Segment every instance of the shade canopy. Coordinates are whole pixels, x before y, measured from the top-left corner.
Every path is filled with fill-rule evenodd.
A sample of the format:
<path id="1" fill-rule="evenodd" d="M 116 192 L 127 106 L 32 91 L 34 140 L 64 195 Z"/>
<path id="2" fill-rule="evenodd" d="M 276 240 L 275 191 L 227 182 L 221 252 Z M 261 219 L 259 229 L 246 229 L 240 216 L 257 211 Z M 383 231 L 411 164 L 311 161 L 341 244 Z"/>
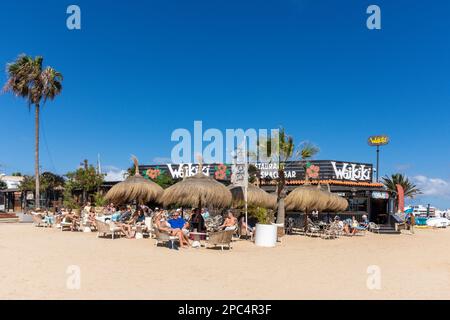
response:
<path id="1" fill-rule="evenodd" d="M 249 183 L 247 191 L 247 197 L 248 205 L 251 206 L 266 208 L 271 209 L 275 209 L 277 204 L 277 197 L 273 194 L 268 193 L 262 189 L 254 185 L 250 184 Z M 240 186 L 232 185 L 228 187 L 232 195 L 232 202 L 234 207 L 240 207 L 244 205 L 244 188 Z"/>
<path id="2" fill-rule="evenodd" d="M 189 207 L 199 207 L 206 206 L 218 208 L 222 208 L 230 206 L 232 201 L 232 196 L 230 191 L 221 183 L 202 173 L 201 167 L 199 167 L 199 171 L 195 176 L 188 177 L 164 190 L 164 192 L 161 198 L 161 202 L 164 206 L 175 205 Z"/>
<path id="3" fill-rule="evenodd" d="M 330 192 L 326 191 L 325 192 L 329 198 L 325 209 L 327 211 L 333 212 L 344 211 L 348 206 L 348 201 L 344 198 Z"/>
<path id="4" fill-rule="evenodd" d="M 347 200 L 330 192 L 321 190 L 320 187 L 315 187 L 307 185 L 308 186 L 302 186 L 295 189 L 286 197 L 285 201 L 286 209 L 305 212 L 309 212 L 313 210 L 324 211 L 341 211 L 347 208 L 348 204 Z"/>
<path id="5" fill-rule="evenodd" d="M 141 176 L 138 169 L 138 161 L 134 156 L 133 160 L 135 164 L 135 175 L 127 177 L 126 180 L 115 185 L 108 191 L 105 197 L 105 200 L 118 204 L 129 203 L 136 201 L 139 205 L 153 201 L 158 201 L 163 193 L 163 188 L 154 182 Z"/>

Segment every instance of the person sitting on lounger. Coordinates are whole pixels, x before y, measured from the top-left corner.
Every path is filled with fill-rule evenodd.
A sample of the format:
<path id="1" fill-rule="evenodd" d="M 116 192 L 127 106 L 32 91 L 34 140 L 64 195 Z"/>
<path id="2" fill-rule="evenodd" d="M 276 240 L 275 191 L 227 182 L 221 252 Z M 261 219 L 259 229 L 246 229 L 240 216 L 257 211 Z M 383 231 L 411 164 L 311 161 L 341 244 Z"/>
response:
<path id="1" fill-rule="evenodd" d="M 201 213 L 200 209 L 196 208 L 195 208 L 189 220 L 190 230 L 192 232 L 206 232 L 206 228 L 205 221 Z"/>
<path id="2" fill-rule="evenodd" d="M 71 227 L 70 225 L 71 231 L 74 231 L 76 228 L 77 224 L 80 220 L 80 219 L 79 215 L 74 212 L 73 211 L 70 207 L 67 212 L 62 214 L 62 218 L 61 221 L 63 221 L 71 223 Z"/>
<path id="3" fill-rule="evenodd" d="M 362 217 L 362 219 L 363 221 L 359 224 L 365 228 L 367 228 L 369 224 L 369 219 L 368 221 L 367 215 L 364 214 Z"/>
<path id="4" fill-rule="evenodd" d="M 96 221 L 96 217 L 95 208 L 93 207 L 91 207 L 89 212 L 88 215 L 87 220 L 88 222 L 91 227 L 97 228 Z"/>
<path id="5" fill-rule="evenodd" d="M 175 229 L 171 228 L 167 221 L 162 213 L 159 213 L 155 218 L 155 222 L 156 226 L 159 231 L 164 232 L 172 236 L 175 236 L 179 238 L 180 243 L 181 247 L 186 248 L 188 248 L 190 244 L 189 240 L 185 234 L 183 233 L 181 229 Z"/>
<path id="6" fill-rule="evenodd" d="M 243 231 L 247 230 L 247 232 L 254 235 L 255 229 L 255 224 L 252 223 L 251 219 L 248 219 L 247 224 L 245 218 L 245 214 L 242 213 L 239 217 L 238 220 L 238 226 L 239 224 L 241 229 L 240 232 L 245 232 Z M 246 237 L 248 235 L 247 233 Z"/>
<path id="7" fill-rule="evenodd" d="M 45 210 L 44 223 L 51 226 L 54 224 L 55 220 L 54 213 L 50 210 Z"/>
<path id="8" fill-rule="evenodd" d="M 177 209 L 173 214 L 171 219 L 168 220 L 169 225 L 174 229 L 179 229 L 187 236 L 189 233 L 189 223 L 185 221 L 181 215 L 181 209 Z"/>
<path id="9" fill-rule="evenodd" d="M 227 216 L 224 221 L 222 225 L 218 228 L 228 231 L 226 230 L 235 230 L 237 225 L 237 220 L 234 216 L 232 210 L 229 210 Z"/>
<path id="10" fill-rule="evenodd" d="M 134 238 L 135 232 L 133 232 L 133 226 L 138 223 L 138 222 L 141 218 L 139 217 L 143 216 L 143 209 L 139 209 L 135 211 L 135 212 L 128 220 L 121 222 L 116 223 L 117 226 L 121 228 L 121 230 L 125 235 L 128 239 Z"/>

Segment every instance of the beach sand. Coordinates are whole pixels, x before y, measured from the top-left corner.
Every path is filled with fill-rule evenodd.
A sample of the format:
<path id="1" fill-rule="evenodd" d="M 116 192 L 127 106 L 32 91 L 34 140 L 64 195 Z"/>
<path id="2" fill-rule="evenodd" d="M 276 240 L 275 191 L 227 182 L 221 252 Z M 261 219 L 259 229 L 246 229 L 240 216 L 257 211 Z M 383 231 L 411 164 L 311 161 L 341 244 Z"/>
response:
<path id="1" fill-rule="evenodd" d="M 336 240 L 326 240 L 301 236 L 285 236 L 282 243 L 275 248 L 259 248 L 249 241 L 237 240 L 232 250 L 182 249 L 177 251 L 155 246 L 152 239 L 132 240 L 124 239 L 96 238 L 96 233 L 61 232 L 55 229 L 38 228 L 28 224 L 14 224 L 2 223 L 0 227 L 0 299 L 7 299 L 450 299 L 450 229 L 417 229 L 415 235 L 383 235 L 371 234 L 355 237 L 342 237 Z M 380 271 L 380 282 L 381 288 L 369 289 L 366 282 L 374 276 L 368 273 L 368 269 Z M 72 270 L 80 269 L 80 288 L 74 290 Z"/>

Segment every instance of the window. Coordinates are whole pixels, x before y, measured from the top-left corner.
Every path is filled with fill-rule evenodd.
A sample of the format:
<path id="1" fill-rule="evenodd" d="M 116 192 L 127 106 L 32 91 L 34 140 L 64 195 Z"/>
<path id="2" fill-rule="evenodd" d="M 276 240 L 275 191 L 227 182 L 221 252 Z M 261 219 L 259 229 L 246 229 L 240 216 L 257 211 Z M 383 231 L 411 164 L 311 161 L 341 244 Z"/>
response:
<path id="1" fill-rule="evenodd" d="M 352 212 L 360 211 L 367 212 L 367 199 L 366 197 L 364 198 L 348 198 L 349 206 L 347 210 L 348 211 L 354 211 Z"/>

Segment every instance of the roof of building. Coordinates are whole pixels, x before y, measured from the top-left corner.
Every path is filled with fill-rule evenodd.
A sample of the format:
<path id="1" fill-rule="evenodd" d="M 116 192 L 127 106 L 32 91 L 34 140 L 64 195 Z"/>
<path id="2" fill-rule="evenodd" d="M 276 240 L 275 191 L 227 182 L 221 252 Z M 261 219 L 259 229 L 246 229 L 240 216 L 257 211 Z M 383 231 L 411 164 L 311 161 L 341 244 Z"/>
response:
<path id="1" fill-rule="evenodd" d="M 319 183 L 324 185 L 328 184 L 333 185 L 351 186 L 368 187 L 381 187 L 385 186 L 382 183 L 372 182 L 350 181 L 334 180 L 312 180 L 308 183 L 315 185 Z M 302 185 L 306 183 L 306 181 L 304 180 L 286 180 L 286 185 Z M 262 181 L 263 186 L 264 185 L 274 185 L 278 182 L 274 181 L 266 182 Z"/>

